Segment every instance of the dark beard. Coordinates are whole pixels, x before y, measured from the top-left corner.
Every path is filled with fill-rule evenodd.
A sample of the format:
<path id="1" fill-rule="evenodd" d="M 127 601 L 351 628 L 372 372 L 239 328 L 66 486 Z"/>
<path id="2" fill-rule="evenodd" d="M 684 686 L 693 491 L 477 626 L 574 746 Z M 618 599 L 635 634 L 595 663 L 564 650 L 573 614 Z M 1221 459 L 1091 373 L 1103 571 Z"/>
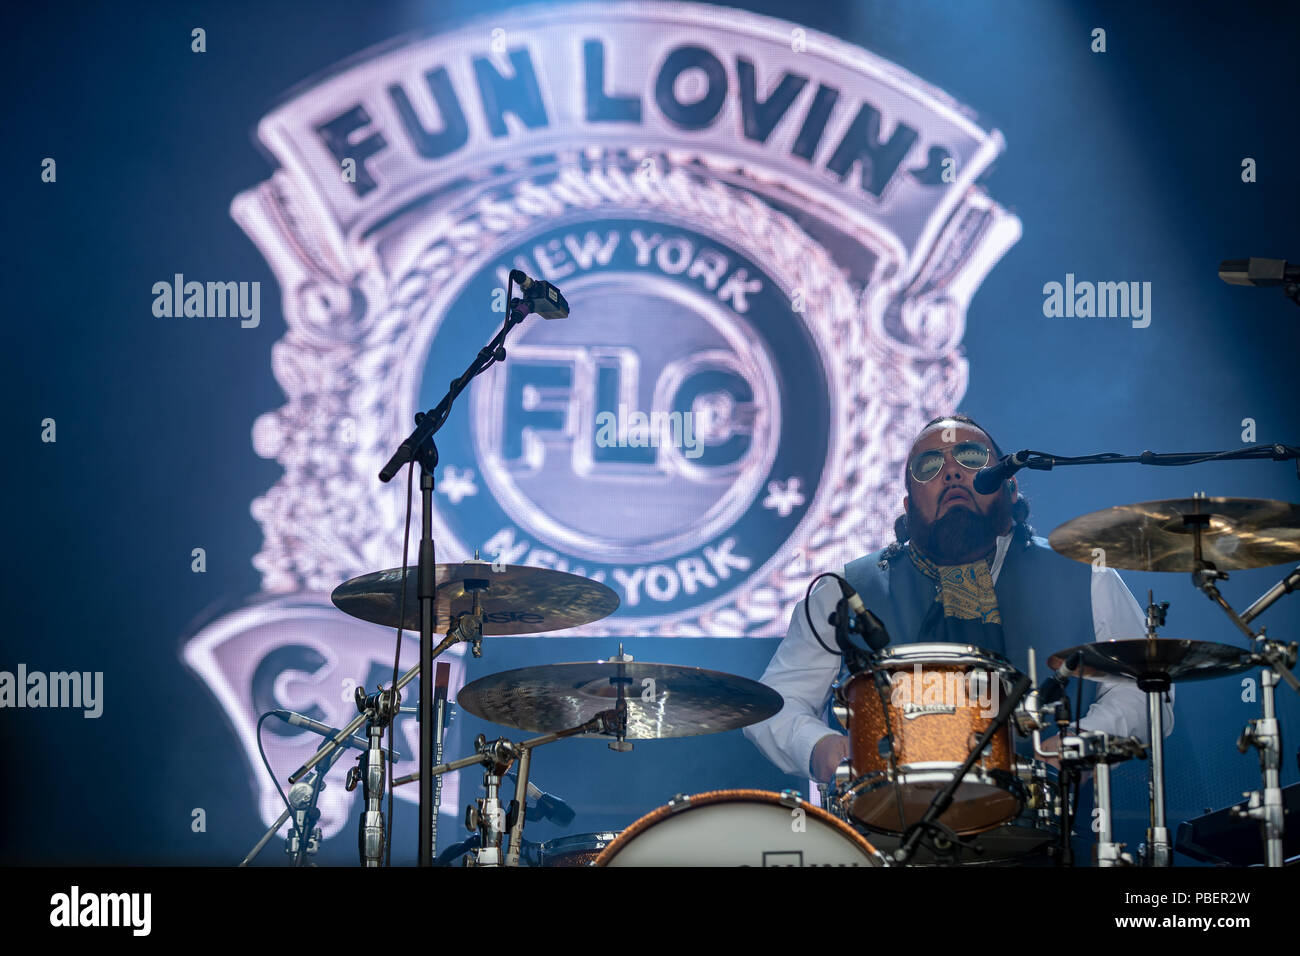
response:
<path id="1" fill-rule="evenodd" d="M 933 524 L 919 528 L 915 540 L 918 546 L 930 557 L 940 565 L 952 565 L 970 559 L 971 555 L 982 555 L 993 549 L 996 544 L 998 515 L 990 514 L 981 514 L 959 505 L 953 507 Z"/>

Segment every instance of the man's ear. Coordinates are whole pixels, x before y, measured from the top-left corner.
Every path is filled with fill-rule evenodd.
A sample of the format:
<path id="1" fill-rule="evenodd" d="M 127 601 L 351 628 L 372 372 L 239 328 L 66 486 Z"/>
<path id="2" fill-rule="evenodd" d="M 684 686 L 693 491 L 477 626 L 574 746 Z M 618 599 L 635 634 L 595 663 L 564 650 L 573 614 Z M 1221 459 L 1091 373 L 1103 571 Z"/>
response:
<path id="1" fill-rule="evenodd" d="M 905 495 L 902 501 L 903 514 L 909 513 L 910 501 L 910 495 Z"/>

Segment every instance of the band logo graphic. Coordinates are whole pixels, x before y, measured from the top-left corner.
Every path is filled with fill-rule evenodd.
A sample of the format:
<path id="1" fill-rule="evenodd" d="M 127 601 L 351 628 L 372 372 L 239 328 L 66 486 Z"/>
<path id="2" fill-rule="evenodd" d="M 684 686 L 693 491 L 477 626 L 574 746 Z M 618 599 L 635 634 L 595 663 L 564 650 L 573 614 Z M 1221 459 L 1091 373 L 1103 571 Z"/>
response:
<path id="1" fill-rule="evenodd" d="M 610 585 L 622 602 L 616 615 L 564 634 L 739 637 L 782 634 L 812 568 L 834 568 L 888 540 L 910 436 L 928 419 L 957 405 L 968 381 L 961 345 L 967 304 L 985 275 L 1020 235 L 1020 224 L 976 185 L 1003 145 L 948 96 L 861 49 L 782 21 L 723 8 L 669 3 L 576 4 L 514 10 L 502 43 L 492 37 L 502 17 L 384 47 L 303 88 L 261 120 L 257 135 L 280 166 L 269 180 L 235 198 L 231 212 L 276 272 L 287 330 L 270 355 L 287 403 L 255 422 L 253 448 L 285 473 L 252 507 L 266 538 L 254 562 L 264 577 L 259 601 L 196 634 L 184 656 L 222 701 L 258 768 L 253 726 L 260 711 L 283 706 L 339 727 L 354 714 L 339 687 L 344 678 L 387 680 L 392 651 L 382 632 L 333 610 L 327 592 L 345 579 L 400 563 L 405 481 L 381 485 L 375 476 L 420 409 L 430 408 L 504 319 L 502 291 L 513 267 L 562 288 L 571 308 L 568 320 L 529 319 L 510 337 L 507 360 L 473 382 L 440 433 L 434 534 L 441 563 L 473 558 L 571 571 Z M 307 756 L 317 743 L 294 731 L 267 750 L 277 767 Z M 344 824 L 342 793 L 322 820 L 328 836 Z M 283 806 L 267 781 L 261 806 L 269 823 Z M 414 769 L 414 728 L 396 743 Z"/>

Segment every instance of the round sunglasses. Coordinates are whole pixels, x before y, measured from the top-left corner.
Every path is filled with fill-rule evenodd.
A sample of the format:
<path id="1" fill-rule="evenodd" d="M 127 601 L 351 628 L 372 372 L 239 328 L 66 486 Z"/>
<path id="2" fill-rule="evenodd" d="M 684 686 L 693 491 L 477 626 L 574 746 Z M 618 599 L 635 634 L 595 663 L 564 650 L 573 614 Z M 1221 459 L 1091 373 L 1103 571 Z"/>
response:
<path id="1" fill-rule="evenodd" d="M 932 449 L 916 454 L 909 463 L 909 471 L 913 479 L 921 483 L 930 481 L 942 471 L 946 453 L 941 449 Z M 970 470 L 977 470 L 987 465 L 991 455 L 990 448 L 979 442 L 970 441 L 955 444 L 951 450 L 953 459 L 962 466 Z"/>

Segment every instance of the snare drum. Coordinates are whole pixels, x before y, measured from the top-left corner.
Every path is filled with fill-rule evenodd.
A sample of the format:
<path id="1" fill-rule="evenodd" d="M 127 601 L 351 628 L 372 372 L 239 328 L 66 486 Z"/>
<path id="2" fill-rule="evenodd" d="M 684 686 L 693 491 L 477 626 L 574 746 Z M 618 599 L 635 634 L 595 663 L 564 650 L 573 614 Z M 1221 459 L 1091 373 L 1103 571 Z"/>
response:
<path id="1" fill-rule="evenodd" d="M 775 793 L 756 790 L 724 790 L 677 798 L 633 823 L 602 851 L 594 863 L 598 866 L 753 866 L 757 867 L 802 866 L 886 866 L 885 860 L 861 834 L 826 811 L 804 801 L 794 792 Z"/>
<path id="2" fill-rule="evenodd" d="M 984 730 L 988 728 L 1019 673 L 1005 658 L 970 645 L 934 643 L 892 647 L 876 656 L 875 669 L 856 673 L 835 687 L 836 714 L 848 730 L 851 766 L 848 786 L 838 797 L 851 818 L 874 830 L 897 834 L 921 819 L 937 792 L 950 781 Z M 1015 771 L 1010 725 L 998 731 L 962 781 L 948 810 L 939 819 L 960 836 L 989 830 L 1017 816 L 1024 802 L 1024 788 Z"/>

